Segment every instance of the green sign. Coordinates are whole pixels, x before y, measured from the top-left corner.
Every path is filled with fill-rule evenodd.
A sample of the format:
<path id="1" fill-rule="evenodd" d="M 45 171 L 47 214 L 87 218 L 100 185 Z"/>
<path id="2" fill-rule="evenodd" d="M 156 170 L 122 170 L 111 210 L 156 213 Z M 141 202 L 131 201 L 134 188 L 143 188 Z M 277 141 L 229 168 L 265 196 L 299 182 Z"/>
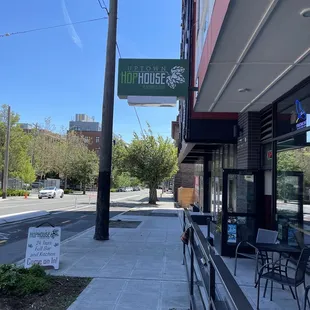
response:
<path id="1" fill-rule="evenodd" d="M 129 96 L 142 96 L 187 97 L 189 84 L 188 60 L 172 59 L 119 59 L 118 86 L 118 97 L 121 99 L 125 99 Z"/>

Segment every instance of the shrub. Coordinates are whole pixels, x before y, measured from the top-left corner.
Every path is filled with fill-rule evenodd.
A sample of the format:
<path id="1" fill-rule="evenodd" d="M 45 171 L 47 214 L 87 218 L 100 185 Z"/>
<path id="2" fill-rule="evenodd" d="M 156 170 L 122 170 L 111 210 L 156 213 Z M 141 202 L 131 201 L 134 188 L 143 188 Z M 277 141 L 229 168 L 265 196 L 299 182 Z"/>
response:
<path id="1" fill-rule="evenodd" d="M 24 196 L 26 192 L 27 193 L 29 197 L 30 193 L 29 191 L 22 190 L 8 189 L 7 192 L 7 196 Z M 1 194 L 2 196 L 2 192 L 1 190 Z"/>
<path id="2" fill-rule="evenodd" d="M 109 192 L 117 192 L 117 189 L 113 188 L 109 190 L 111 191 Z"/>
<path id="3" fill-rule="evenodd" d="M 23 296 L 35 293 L 43 293 L 47 291 L 50 287 L 50 277 L 47 275 L 42 267 L 38 265 L 35 265 L 28 269 L 27 269 L 13 265 L 0 265 L 0 292 L 1 292 L 7 295 Z"/>
<path id="4" fill-rule="evenodd" d="M 71 189 L 64 189 L 64 194 L 72 194 L 73 192 L 73 190 Z"/>

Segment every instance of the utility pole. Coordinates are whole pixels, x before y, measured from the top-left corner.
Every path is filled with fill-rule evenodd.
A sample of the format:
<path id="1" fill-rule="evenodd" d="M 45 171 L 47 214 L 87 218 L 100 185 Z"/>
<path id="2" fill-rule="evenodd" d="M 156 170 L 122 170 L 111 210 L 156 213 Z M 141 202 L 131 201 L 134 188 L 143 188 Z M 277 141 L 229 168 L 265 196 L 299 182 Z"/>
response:
<path id="1" fill-rule="evenodd" d="M 116 52 L 117 14 L 118 0 L 110 0 L 109 15 L 108 30 L 106 54 L 106 60 L 104 84 L 104 89 L 102 109 L 102 127 L 101 129 L 102 137 L 100 145 L 98 186 L 96 216 L 96 223 L 94 239 L 97 240 L 109 240 L 109 226 L 110 204 L 111 165 L 112 161 L 113 118 L 114 102 L 115 72 Z"/>
<path id="2" fill-rule="evenodd" d="M 11 111 L 10 106 L 8 106 L 7 125 L 6 139 L 5 152 L 4 172 L 3 181 L 3 191 L 2 198 L 5 199 L 7 198 L 7 194 L 8 178 L 9 158 L 9 153 L 10 135 L 10 131 L 11 123 L 10 125 Z"/>

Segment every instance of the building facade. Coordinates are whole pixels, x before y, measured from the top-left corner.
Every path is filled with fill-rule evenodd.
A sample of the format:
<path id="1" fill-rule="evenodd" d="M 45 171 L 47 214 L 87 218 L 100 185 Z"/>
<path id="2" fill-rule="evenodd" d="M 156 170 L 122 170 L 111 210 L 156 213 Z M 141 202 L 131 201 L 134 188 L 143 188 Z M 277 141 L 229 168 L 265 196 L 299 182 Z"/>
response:
<path id="1" fill-rule="evenodd" d="M 96 131 L 100 131 L 100 124 L 99 122 L 95 122 L 94 118 L 92 118 L 88 116 L 85 114 L 76 114 L 75 116 L 75 120 L 69 122 L 69 130 L 77 131 L 81 131 L 85 132 L 87 131 L 91 131 L 95 132 Z"/>
<path id="2" fill-rule="evenodd" d="M 307 168 L 310 137 L 308 133 L 310 122 L 310 40 L 309 34 L 310 20 L 309 2 L 305 0 L 270 1 L 200 0 L 183 0 L 182 22 L 181 57 L 188 59 L 190 64 L 190 94 L 187 99 L 180 103 L 179 116 L 180 137 L 179 142 L 179 163 L 192 164 L 195 168 L 194 181 L 198 199 L 197 203 L 202 211 L 214 215 L 211 230 L 216 246 L 222 255 L 231 255 L 234 251 L 237 243 L 242 240 L 255 240 L 258 228 L 276 229 L 279 233 L 279 241 L 286 244 L 295 244 L 294 233 L 297 229 L 302 232 L 306 241 L 310 232 L 310 181 Z M 277 27 L 281 20 L 281 28 Z"/>

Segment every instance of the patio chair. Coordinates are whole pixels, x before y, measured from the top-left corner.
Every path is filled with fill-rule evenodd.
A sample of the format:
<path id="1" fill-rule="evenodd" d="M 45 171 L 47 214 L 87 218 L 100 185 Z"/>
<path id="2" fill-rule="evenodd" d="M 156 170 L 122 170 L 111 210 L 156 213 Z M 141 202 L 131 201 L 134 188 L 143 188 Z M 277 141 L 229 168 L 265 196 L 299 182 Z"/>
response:
<path id="1" fill-rule="evenodd" d="M 235 252 L 235 257 L 234 276 L 236 276 L 238 256 L 242 256 L 248 258 L 256 260 L 256 265 L 255 269 L 254 282 L 256 285 L 257 281 L 258 268 L 259 258 L 261 261 L 261 265 L 264 265 L 267 261 L 268 263 L 268 258 L 267 254 L 260 253 L 256 247 L 247 241 L 241 241 L 237 246 Z M 256 243 L 258 243 L 275 244 L 277 240 L 278 235 L 277 231 L 268 230 L 259 228 L 257 234 L 256 239 Z M 238 252 L 241 245 L 245 245 L 254 249 L 255 253 L 255 254 L 246 253 L 242 252 Z"/>
<path id="2" fill-rule="evenodd" d="M 310 248 L 304 248 L 300 254 L 296 268 L 289 266 L 287 259 L 280 259 L 273 263 L 273 262 L 265 264 L 260 270 L 257 285 L 258 290 L 257 295 L 257 309 L 259 309 L 260 285 L 261 279 L 266 279 L 263 298 L 265 297 L 268 283 L 269 279 L 271 282 L 271 286 L 270 301 L 272 301 L 273 287 L 273 282 L 277 282 L 283 286 L 289 286 L 290 290 L 292 294 L 293 298 L 297 300 L 298 309 L 301 310 L 301 308 L 298 296 L 297 289 L 302 283 L 306 291 L 305 276 L 307 265 L 310 255 Z M 288 269 L 291 269 L 295 271 L 294 277 L 288 277 Z M 285 261 L 287 262 L 285 264 L 281 264 L 281 261 Z M 286 269 L 283 275 L 282 267 Z M 294 286 L 295 296 L 292 289 Z M 264 269 L 268 270 L 264 273 Z M 307 296 L 304 298 L 307 299 Z"/>
<path id="3" fill-rule="evenodd" d="M 305 242 L 304 237 L 304 233 L 298 230 L 296 231 L 294 232 L 296 233 L 294 233 L 296 241 L 299 247 L 302 249 L 306 247 L 308 247 L 306 243 Z"/>

